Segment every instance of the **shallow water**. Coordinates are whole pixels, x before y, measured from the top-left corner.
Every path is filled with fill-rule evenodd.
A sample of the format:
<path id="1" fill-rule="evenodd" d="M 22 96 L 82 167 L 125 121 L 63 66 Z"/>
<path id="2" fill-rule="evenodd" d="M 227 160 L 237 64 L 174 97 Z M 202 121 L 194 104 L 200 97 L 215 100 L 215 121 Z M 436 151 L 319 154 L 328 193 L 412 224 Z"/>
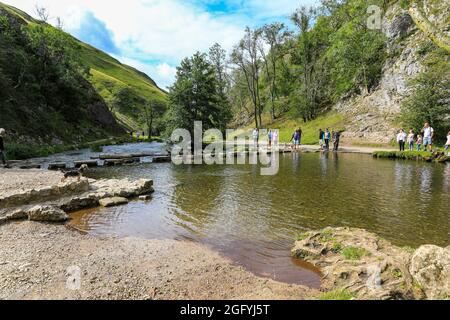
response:
<path id="1" fill-rule="evenodd" d="M 153 178 L 156 190 L 152 200 L 147 202 L 132 202 L 125 206 L 113 208 L 101 208 L 75 213 L 72 224 L 93 234 L 111 234 L 119 236 L 137 236 L 151 238 L 191 240 L 206 244 L 254 273 L 284 282 L 305 284 L 314 287 L 319 285 L 320 279 L 318 271 L 309 265 L 290 258 L 290 253 L 296 234 L 308 229 L 317 229 L 329 226 L 347 226 L 364 228 L 374 232 L 400 246 L 416 246 L 429 243 L 445 246 L 450 242 L 449 204 L 450 196 L 450 165 L 417 162 L 376 160 L 367 155 L 351 154 L 286 154 L 280 156 L 280 172 L 274 176 L 261 176 L 258 165 L 214 166 L 176 166 L 172 164 L 148 164 L 109 168 L 99 168 L 89 174 L 96 178 Z"/>

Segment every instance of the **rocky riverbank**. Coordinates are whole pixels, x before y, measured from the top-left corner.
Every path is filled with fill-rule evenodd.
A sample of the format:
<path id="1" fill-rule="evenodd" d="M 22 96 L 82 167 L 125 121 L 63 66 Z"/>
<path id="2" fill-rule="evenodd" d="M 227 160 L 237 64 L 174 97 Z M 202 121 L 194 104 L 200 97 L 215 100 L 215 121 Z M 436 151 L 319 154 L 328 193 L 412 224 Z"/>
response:
<path id="1" fill-rule="evenodd" d="M 150 194 L 154 191 L 152 180 L 144 179 L 133 181 L 125 179 L 119 180 L 115 179 L 97 180 L 83 178 L 79 180 L 71 179 L 61 182 L 62 174 L 58 172 L 35 170 L 9 170 L 0 172 L 0 224 L 10 220 L 30 219 L 28 220 L 56 222 L 68 220 L 67 213 L 87 208 L 95 207 L 100 205 L 109 206 L 126 203 L 128 199 Z"/>
<path id="2" fill-rule="evenodd" d="M 324 290 L 335 292 L 359 299 L 450 299 L 450 247 L 444 248 L 431 245 L 422 246 L 416 250 L 409 248 L 400 248 L 377 236 L 364 230 L 347 228 L 328 228 L 321 231 L 311 231 L 300 235 L 292 251 L 293 256 L 307 261 L 320 268 L 324 274 L 322 286 Z"/>
<path id="3" fill-rule="evenodd" d="M 303 286 L 285 284 L 258 277 L 238 266 L 202 245 L 189 242 L 168 240 L 150 240 L 133 238 L 95 237 L 79 233 L 61 224 L 46 223 L 67 220 L 71 211 L 99 205 L 107 206 L 126 203 L 127 199 L 147 200 L 153 189 L 151 180 L 96 180 L 86 179 L 61 182 L 61 174 L 57 172 L 34 170 L 0 170 L 0 220 L 4 223 L 0 227 L 0 299 L 212 299 L 312 299 L 319 292 Z M 20 219 L 32 221 L 12 221 Z"/>

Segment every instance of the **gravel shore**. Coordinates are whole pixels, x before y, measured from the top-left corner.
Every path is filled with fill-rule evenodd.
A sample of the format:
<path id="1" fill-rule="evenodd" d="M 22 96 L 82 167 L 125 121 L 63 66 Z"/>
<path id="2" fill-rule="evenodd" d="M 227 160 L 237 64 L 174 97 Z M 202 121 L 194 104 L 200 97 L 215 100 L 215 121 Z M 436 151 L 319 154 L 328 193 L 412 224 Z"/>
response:
<path id="1" fill-rule="evenodd" d="M 133 238 L 120 239 L 109 237 L 95 237 L 81 234 L 62 225 L 43 224 L 27 221 L 6 224 L 0 227 L 0 299 L 190 299 L 307 299 L 317 295 L 317 291 L 302 286 L 285 284 L 258 277 L 240 267 L 232 265 L 229 261 L 204 246 L 195 243 L 167 240 L 149 240 Z M 75 274 L 72 270 L 80 270 L 80 290 L 73 290 L 66 285 L 69 278 Z"/>

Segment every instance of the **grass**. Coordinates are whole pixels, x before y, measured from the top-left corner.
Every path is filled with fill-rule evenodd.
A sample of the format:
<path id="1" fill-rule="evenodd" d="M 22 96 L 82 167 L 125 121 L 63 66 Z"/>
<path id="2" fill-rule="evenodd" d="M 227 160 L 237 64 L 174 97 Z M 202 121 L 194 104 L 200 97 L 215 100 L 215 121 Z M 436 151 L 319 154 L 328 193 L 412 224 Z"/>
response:
<path id="1" fill-rule="evenodd" d="M 273 122 L 271 122 L 270 116 L 264 114 L 263 121 L 263 128 L 268 130 L 271 129 L 279 129 L 279 141 L 282 143 L 289 143 L 293 133 L 296 129 L 301 128 L 303 132 L 302 140 L 302 144 L 307 145 L 317 145 L 319 142 L 319 128 L 324 130 L 329 127 L 330 130 L 343 130 L 345 122 L 345 119 L 343 115 L 333 112 L 328 113 L 320 116 L 314 120 L 305 123 L 302 119 L 296 118 L 297 119 L 281 118 Z M 235 135 L 243 135 L 245 134 L 250 135 L 255 124 L 252 123 L 242 129 L 237 131 Z"/>
<path id="2" fill-rule="evenodd" d="M 402 151 L 404 152 L 398 151 L 377 151 L 372 154 L 376 158 L 396 159 L 411 160 L 423 160 L 431 158 L 433 154 L 431 152 L 425 151 Z"/>
<path id="3" fill-rule="evenodd" d="M 319 236 L 319 241 L 324 242 L 328 242 L 334 240 L 334 235 L 332 230 L 330 229 L 326 229 L 322 231 L 322 232 Z"/>
<path id="4" fill-rule="evenodd" d="M 334 253 L 341 253 L 343 249 L 342 245 L 339 243 L 334 243 L 332 246 L 331 251 Z"/>
<path id="5" fill-rule="evenodd" d="M 305 233 L 301 233 L 296 236 L 296 240 L 299 241 L 300 241 L 304 240 L 310 236 L 310 233 L 308 232 L 303 232 Z"/>
<path id="6" fill-rule="evenodd" d="M 399 269 L 395 269 L 392 271 L 392 275 L 396 278 L 399 279 L 403 277 L 403 274 L 401 270 Z"/>
<path id="7" fill-rule="evenodd" d="M 351 247 L 347 247 L 343 249 L 341 253 L 343 257 L 347 260 L 357 261 L 361 259 L 361 258 L 365 256 L 370 255 L 370 252 L 363 248 Z"/>
<path id="8" fill-rule="evenodd" d="M 318 300 L 338 300 L 342 301 L 343 300 L 351 300 L 356 299 L 356 295 L 344 289 L 339 289 L 324 293 L 320 295 L 319 294 Z"/>

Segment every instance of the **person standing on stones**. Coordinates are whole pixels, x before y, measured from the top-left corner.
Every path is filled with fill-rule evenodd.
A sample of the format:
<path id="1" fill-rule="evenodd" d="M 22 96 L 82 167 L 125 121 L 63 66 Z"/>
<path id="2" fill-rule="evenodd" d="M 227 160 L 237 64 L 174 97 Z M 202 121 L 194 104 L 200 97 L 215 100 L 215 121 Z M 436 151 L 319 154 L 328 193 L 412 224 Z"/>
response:
<path id="1" fill-rule="evenodd" d="M 302 132 L 300 128 L 296 130 L 295 130 L 292 136 L 291 140 L 293 143 L 293 147 L 295 151 L 297 151 L 301 142 L 301 138 Z"/>
<path id="2" fill-rule="evenodd" d="M 272 143 L 274 146 L 278 146 L 279 140 L 278 142 L 279 138 L 279 135 L 278 130 L 274 130 L 273 132 L 272 139 Z"/>
<path id="3" fill-rule="evenodd" d="M 339 148 L 340 140 L 341 136 L 341 132 L 339 131 L 335 131 L 334 134 L 333 140 L 334 146 L 333 151 L 337 152 Z"/>
<path id="4" fill-rule="evenodd" d="M 324 131 L 321 129 L 319 129 L 319 142 L 320 150 L 323 150 L 324 144 Z"/>
<path id="5" fill-rule="evenodd" d="M 398 141 L 400 151 L 405 151 L 405 144 L 407 139 L 407 135 L 403 129 L 401 129 L 398 134 L 397 137 L 397 143 Z"/>
<path id="6" fill-rule="evenodd" d="M 328 128 L 327 128 L 324 133 L 325 149 L 325 150 L 329 150 L 330 146 L 331 133 L 330 132 Z"/>
<path id="7" fill-rule="evenodd" d="M 6 133 L 5 129 L 1 128 L 0 129 L 0 158 L 2 162 L 4 168 L 6 168 L 8 167 L 6 159 L 4 143 L 4 137 Z"/>
<path id="8" fill-rule="evenodd" d="M 254 145 L 257 149 L 259 145 L 259 129 L 257 128 L 256 127 L 253 131 L 253 137 Z"/>
<path id="9" fill-rule="evenodd" d="M 272 146 L 273 138 L 273 134 L 272 130 L 269 130 L 268 135 L 268 140 L 269 148 L 273 147 Z"/>

